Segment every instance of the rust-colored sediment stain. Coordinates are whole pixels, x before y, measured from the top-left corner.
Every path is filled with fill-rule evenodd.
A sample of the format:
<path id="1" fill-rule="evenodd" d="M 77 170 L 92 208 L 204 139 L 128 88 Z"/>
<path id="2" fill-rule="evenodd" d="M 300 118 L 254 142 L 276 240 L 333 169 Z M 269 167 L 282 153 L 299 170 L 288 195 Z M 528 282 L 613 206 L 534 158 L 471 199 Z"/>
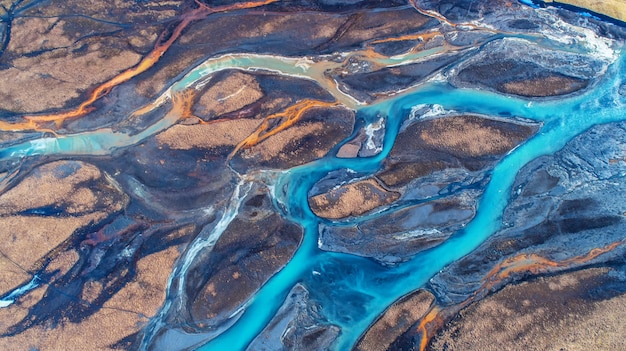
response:
<path id="1" fill-rule="evenodd" d="M 170 123 L 175 123 L 181 119 L 196 117 L 193 113 L 192 110 L 197 95 L 197 91 L 193 89 L 186 89 L 181 91 L 173 92 L 171 96 L 171 108 L 163 118 L 169 120 Z M 130 115 L 129 119 L 133 119 L 152 111 L 154 106 L 150 104 L 138 110 L 137 110 Z M 198 118 L 197 118 L 200 124 L 207 123 Z"/>
<path id="2" fill-rule="evenodd" d="M 264 120 L 254 132 L 238 144 L 228 157 L 230 159 L 241 149 L 249 148 L 282 131 L 290 127 L 300 120 L 304 113 L 312 108 L 325 107 L 332 107 L 340 105 L 336 102 L 327 102 L 309 99 L 305 99 L 289 107 L 283 111 L 267 116 L 266 116 Z M 279 121 L 277 125 L 274 125 L 277 119 Z"/>
<path id="3" fill-rule="evenodd" d="M 181 119 L 193 117 L 192 108 L 195 101 L 196 95 L 196 91 L 193 89 L 186 89 L 186 90 L 176 93 L 172 95 L 172 109 L 169 113 L 176 113 L 179 117 L 177 118 Z"/>
<path id="4" fill-rule="evenodd" d="M 554 261 L 535 254 L 522 254 L 506 259 L 493 268 L 482 280 L 483 283 L 477 293 L 481 291 L 487 291 L 514 273 L 527 272 L 533 274 L 547 273 L 552 268 L 558 268 L 567 267 L 572 265 L 585 263 L 603 254 L 613 250 L 625 241 L 621 240 L 601 248 L 595 248 L 586 254 L 559 261 Z"/>
<path id="5" fill-rule="evenodd" d="M 55 122 L 58 128 L 67 119 L 82 117 L 83 116 L 94 110 L 93 103 L 110 92 L 112 88 L 121 84 L 131 79 L 144 72 L 156 64 L 162 56 L 180 36 L 182 32 L 191 22 L 202 19 L 214 13 L 258 7 L 278 1 L 279 0 L 268 0 L 245 2 L 215 7 L 211 7 L 197 0 L 194 1 L 200 6 L 180 16 L 181 20 L 171 33 L 167 30 L 161 33 L 155 44 L 154 49 L 149 53 L 135 66 L 126 70 L 104 83 L 95 88 L 88 98 L 80 104 L 77 108 L 64 112 L 42 115 L 32 115 L 23 117 L 29 122 L 4 125 L 0 125 L 0 129 L 5 130 L 28 130 L 37 129 L 40 122 Z"/>
<path id="6" fill-rule="evenodd" d="M 600 248 L 594 248 L 586 254 L 559 261 L 551 260 L 536 254 L 522 254 L 506 259 L 494 267 L 482 280 L 482 285 L 475 291 L 473 295 L 456 305 L 449 306 L 444 308 L 434 305 L 430 310 L 419 322 L 416 328 L 416 332 L 420 337 L 420 345 L 419 350 L 424 351 L 435 333 L 444 326 L 445 322 L 451 318 L 459 311 L 466 307 L 473 302 L 484 296 L 493 288 L 514 273 L 529 273 L 535 275 L 545 273 L 549 273 L 551 269 L 558 268 L 565 268 L 573 265 L 586 263 L 605 253 L 612 251 L 620 245 L 626 243 L 624 239 Z"/>
<path id="7" fill-rule="evenodd" d="M 439 30 L 434 30 L 429 32 L 403 35 L 402 36 L 379 39 L 372 41 L 371 44 L 378 44 L 392 42 L 396 42 L 414 40 L 426 41 L 434 38 L 437 36 L 443 36 Z"/>
<path id="8" fill-rule="evenodd" d="M 12 131 L 35 130 L 39 130 L 38 124 L 33 121 L 27 120 L 28 121 L 15 123 L 0 121 L 0 130 L 5 131 Z"/>
<path id="9" fill-rule="evenodd" d="M 436 305 L 433 305 L 428 312 L 420 321 L 416 329 L 418 334 L 420 337 L 420 343 L 419 350 L 424 351 L 433 335 L 444 325 L 444 319 L 441 313 L 442 312 L 441 308 Z"/>

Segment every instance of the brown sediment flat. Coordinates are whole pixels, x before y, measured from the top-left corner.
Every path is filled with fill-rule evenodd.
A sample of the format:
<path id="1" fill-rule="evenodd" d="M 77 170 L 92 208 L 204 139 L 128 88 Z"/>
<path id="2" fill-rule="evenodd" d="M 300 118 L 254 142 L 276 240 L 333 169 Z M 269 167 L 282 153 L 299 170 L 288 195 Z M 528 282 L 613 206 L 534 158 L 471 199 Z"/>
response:
<path id="1" fill-rule="evenodd" d="M 389 36 L 395 36 L 412 32 L 421 28 L 433 19 L 417 13 L 411 8 L 399 8 L 388 11 L 369 11 L 361 13 L 353 21 L 346 32 L 334 41 L 339 45 L 351 45 L 373 39 Z"/>
<path id="2" fill-rule="evenodd" d="M 217 242 L 209 257 L 194 264 L 190 269 L 190 276 L 200 277 L 194 281 L 190 281 L 186 287 L 189 293 L 189 310 L 194 323 L 201 327 L 217 327 L 227 319 L 256 291 L 274 274 L 290 260 L 302 240 L 303 230 L 300 226 L 287 221 L 277 214 L 265 189 L 260 191 L 253 191 L 247 196 L 234 220 L 230 223 Z"/>
<path id="3" fill-rule="evenodd" d="M 508 58 L 483 62 L 476 62 L 462 69 L 458 74 L 458 78 L 466 84 L 483 87 L 500 92 L 528 97 L 545 97 L 565 95 L 575 92 L 587 87 L 589 81 L 585 79 L 574 77 L 559 73 L 555 68 L 548 69 L 536 63 Z M 524 56 L 523 52 L 518 54 Z"/>
<path id="4" fill-rule="evenodd" d="M 336 157 L 341 158 L 354 158 L 358 156 L 358 153 L 361 148 L 361 144 L 362 145 L 360 141 L 354 141 L 356 142 L 351 142 L 343 145 L 338 151 L 336 155 Z"/>
<path id="5" fill-rule="evenodd" d="M 234 147 L 251 134 L 260 124 L 262 120 L 246 119 L 238 119 L 236 120 L 224 120 L 206 124 L 183 125 L 179 124 L 175 125 L 156 136 L 157 142 L 161 145 L 166 145 L 172 149 L 185 150 L 189 150 L 194 148 L 209 149 L 225 146 Z"/>
<path id="6" fill-rule="evenodd" d="M 399 210 L 392 210 L 377 218 L 364 220 L 353 226 L 321 226 L 319 230 L 319 249 L 337 252 L 343 252 L 368 257 L 372 257 L 385 264 L 394 264 L 412 257 L 417 253 L 441 244 L 455 231 L 461 228 L 474 217 L 475 209 L 471 199 L 474 196 L 466 192 L 450 198 L 431 201 L 406 207 Z"/>
<path id="7" fill-rule="evenodd" d="M 55 16 L 50 18 L 19 18 L 13 22 L 11 37 L 7 50 L 17 55 L 21 55 L 41 50 L 51 50 L 63 47 L 71 46 L 74 42 L 75 38 L 63 29 L 68 23 L 62 19 Z M 93 28 L 96 29 L 110 30 L 116 27 L 99 24 L 102 28 Z"/>
<path id="8" fill-rule="evenodd" d="M 215 83 L 212 82 L 206 90 L 201 93 L 200 97 L 195 105 L 195 114 L 205 120 L 211 119 L 222 114 L 238 110 L 260 99 L 264 95 L 257 81 L 254 76 L 235 71 Z"/>
<path id="9" fill-rule="evenodd" d="M 14 187 L 10 189 L 0 196 L 0 215 L 14 214 L 30 209 L 34 209 L 51 206 L 66 209 L 69 214 L 78 214 L 98 210 L 97 205 L 113 206 L 112 210 L 120 210 L 122 203 L 116 203 L 120 194 L 114 191 L 104 194 L 99 194 L 103 190 L 117 190 L 103 178 L 102 172 L 96 167 L 90 164 L 78 161 L 58 161 L 43 165 L 35 169 L 26 177 Z M 89 186 L 91 182 L 97 182 L 99 186 Z"/>
<path id="10" fill-rule="evenodd" d="M 42 300 L 43 296 L 44 297 L 48 287 L 46 284 L 41 284 L 41 285 L 32 290 L 27 294 L 20 297 L 13 306 L 17 306 L 23 308 L 29 309 L 33 307 Z"/>
<path id="11" fill-rule="evenodd" d="M 63 47 L 35 56 L 22 56 L 12 60 L 10 68 L 0 71 L 0 95 L 5 103 L 3 108 L 16 112 L 36 112 L 65 106 L 70 100 L 80 97 L 82 93 L 93 86 L 138 63 L 141 57 L 138 53 L 120 48 L 114 48 L 117 45 L 105 42 L 94 43 L 83 48 L 79 46 Z M 16 25 L 18 31 L 22 30 L 28 32 L 34 29 L 29 26 L 39 27 L 40 23 L 32 23 L 28 22 L 23 29 Z M 30 88 L 24 90 L 25 85 Z"/>
<path id="12" fill-rule="evenodd" d="M 29 294 L 20 298 L 19 301 L 8 306 L 0 309 L 0 333 L 4 334 L 8 333 L 13 325 L 27 316 L 30 308 L 39 301 L 41 300 L 48 286 L 43 285 L 29 292 Z M 12 346 L 14 348 L 7 348 L 8 340 L 11 337 L 0 337 L 0 348 L 8 350 L 16 350 L 14 343 Z"/>
<path id="13" fill-rule="evenodd" d="M 428 350 L 478 350 L 485 351 L 530 349 L 535 350 L 619 350 L 623 348 L 623 336 L 626 332 L 626 327 L 623 322 L 626 317 L 626 294 L 615 292 L 608 296 L 594 296 L 600 291 L 609 292 L 601 285 L 611 280 L 606 276 L 608 269 L 594 268 L 550 277 L 542 278 L 506 287 L 497 293 L 467 307 L 435 337 L 429 345 Z"/>
<path id="14" fill-rule="evenodd" d="M 434 301 L 434 296 L 429 292 L 425 290 L 419 290 L 402 298 L 391 305 L 367 331 L 359 340 L 353 350 L 356 351 L 372 351 L 389 350 L 395 340 L 408 330 L 415 323 L 426 314 Z"/>
<path id="15" fill-rule="evenodd" d="M 313 212 L 318 216 L 329 219 L 340 219 L 352 216 L 358 216 L 384 205 L 388 204 L 398 199 L 400 194 L 396 192 L 391 192 L 381 187 L 376 180 L 372 178 L 348 184 L 347 184 L 323 194 L 316 195 L 309 198 L 309 204 Z"/>
<path id="16" fill-rule="evenodd" d="M 79 298 L 83 301 L 90 303 L 95 303 L 98 298 L 102 293 L 104 288 L 102 282 L 96 281 L 89 281 L 84 284 L 81 292 Z"/>
<path id="17" fill-rule="evenodd" d="M 501 90 L 507 93 L 530 97 L 542 97 L 562 95 L 574 92 L 586 87 L 588 82 L 580 79 L 559 75 L 551 75 L 544 78 L 520 80 L 507 82 L 501 85 Z"/>
<path id="18" fill-rule="evenodd" d="M 427 145 L 437 149 L 441 149 L 462 157 L 475 157 L 504 154 L 532 134 L 534 127 L 481 118 L 476 116 L 457 116 L 446 118 L 437 118 L 420 124 L 419 138 Z"/>
<path id="19" fill-rule="evenodd" d="M 562 0 L 558 1 L 548 0 L 543 1 L 547 3 L 563 4 L 570 5 L 595 12 L 621 21 L 626 22 L 626 5 L 623 0 L 596 0 L 592 1 L 586 0 Z"/>
<path id="20" fill-rule="evenodd" d="M 433 160 L 424 160 L 426 161 L 414 162 L 406 162 L 390 163 L 384 171 L 376 176 L 387 186 L 394 187 L 406 185 L 407 183 L 416 178 L 424 176 L 436 171 L 441 170 L 446 168 L 446 164 L 444 162 Z"/>
<path id="21" fill-rule="evenodd" d="M 364 41 L 415 31 L 431 21 L 428 17 L 420 15 L 412 9 L 399 7 L 385 11 L 371 11 L 367 9 L 354 10 L 351 14 L 342 16 L 336 13 L 308 11 L 289 12 L 291 3 L 278 2 L 273 5 L 288 5 L 284 11 L 267 11 L 262 17 L 255 14 L 243 14 L 239 16 L 217 16 L 213 19 L 201 21 L 194 26 L 195 30 L 181 37 L 180 45 L 185 48 L 204 46 L 204 51 L 221 51 L 245 44 L 247 49 L 261 47 L 264 52 L 280 52 L 285 55 L 296 55 L 312 50 L 320 52 L 331 52 L 352 47 L 361 46 Z M 209 42 L 203 33 L 215 33 Z"/>
<path id="22" fill-rule="evenodd" d="M 288 113 L 277 113 L 281 118 L 272 128 L 271 121 L 266 120 L 262 126 L 268 126 L 269 130 L 256 132 L 247 139 L 244 144 L 240 144 L 241 150 L 233 157 L 231 164 L 238 168 L 289 168 L 307 163 L 320 158 L 327 154 L 334 146 L 352 133 L 355 119 L 354 112 L 342 107 L 317 107 L 314 102 L 309 106 L 307 101 L 302 101 L 303 107 L 290 112 L 296 105 L 287 109 Z M 322 105 L 333 105 L 323 101 Z"/>
<path id="23" fill-rule="evenodd" d="M 44 324 L 31 327 L 17 334 L 0 338 L 0 349 L 19 350 L 14 345 L 24 345 L 28 348 L 47 350 L 63 349 L 70 344 L 77 350 L 98 350 L 127 349 L 132 342 L 132 336 L 128 341 L 123 339 L 139 331 L 158 310 L 165 298 L 168 278 L 175 261 L 180 253 L 180 248 L 174 245 L 139 259 L 134 270 L 135 276 L 110 298 L 93 314 L 88 314 L 78 322 L 75 316 L 71 315 L 61 320 L 59 324 L 51 325 Z M 4 317 L 0 323 L 0 333 L 11 333 L 11 327 L 27 316 L 28 310 L 40 302 L 45 293 L 49 293 L 48 284 L 44 285 L 20 297 L 14 304 L 0 310 L 0 316 Z M 89 280 L 82 286 L 82 290 L 73 298 L 75 304 L 85 306 L 102 304 L 102 296 L 111 292 L 111 281 L 104 279 L 97 281 Z M 78 254 L 71 249 L 54 256 L 51 263 L 45 268 L 49 272 L 61 269 L 61 274 L 65 274 L 78 258 Z M 184 236 L 195 230 L 193 226 L 186 226 L 170 233 L 162 238 Z M 59 311 L 59 315 L 65 315 L 63 311 Z"/>
<path id="24" fill-rule="evenodd" d="M 258 144 L 258 146 L 242 152 L 242 157 L 247 158 L 251 158 L 256 156 L 260 158 L 260 160 L 267 161 L 271 160 L 277 157 L 284 160 L 288 160 L 288 158 L 294 154 L 285 154 L 283 150 L 290 144 L 296 143 L 305 136 L 309 135 L 320 134 L 324 129 L 324 124 L 320 122 L 316 122 L 290 128 Z M 321 149 L 312 156 L 315 158 L 321 158 L 325 153 Z"/>
<path id="25" fill-rule="evenodd" d="M 169 0 L 157 1 L 147 4 L 138 4 L 121 0 L 115 0 L 103 2 L 98 1 L 58 0 L 47 1 L 45 6 L 36 6 L 29 10 L 28 14 L 32 15 L 59 16 L 66 16 L 70 14 L 79 15 L 78 20 L 82 17 L 92 17 L 99 20 L 111 20 L 111 16 L 122 23 L 132 23 L 136 21 L 140 23 L 151 23 L 166 20 L 179 13 L 180 5 L 184 2 L 181 0 Z"/>
<path id="26" fill-rule="evenodd" d="M 328 13 L 302 12 L 297 13 L 281 12 L 269 12 L 262 16 L 254 14 L 244 14 L 240 16 L 231 16 L 217 17 L 211 20 L 202 21 L 194 26 L 196 30 L 181 37 L 180 46 L 190 46 L 207 45 L 207 38 L 205 33 L 220 33 L 213 37 L 210 44 L 212 48 L 217 50 L 236 46 L 244 37 L 246 42 L 252 45 L 257 45 L 262 41 L 267 41 L 280 40 L 290 48 L 296 47 L 302 50 L 310 49 L 331 38 L 335 33 L 337 29 L 345 20 L 340 16 Z M 307 26 L 303 27 L 304 22 Z"/>
<path id="27" fill-rule="evenodd" d="M 285 222 L 274 213 L 265 218 L 252 222 L 236 219 L 231 223 L 216 245 L 213 255 L 222 258 L 221 262 L 215 262 L 211 269 L 211 276 L 204 286 L 196 292 L 197 296 L 190 306 L 190 311 L 194 320 L 200 325 L 219 323 L 230 315 L 270 278 L 277 271 L 288 262 L 299 245 L 302 235 L 302 230 L 297 225 Z"/>
<path id="28" fill-rule="evenodd" d="M 534 134 L 538 130 L 538 125 L 520 123 L 515 121 L 493 119 L 475 115 L 459 115 L 438 118 L 415 122 L 399 134 L 388 158 L 385 162 L 385 168 L 377 175 L 386 185 L 394 187 L 403 186 L 415 178 L 424 176 L 439 170 L 462 167 L 475 170 L 483 168 L 488 163 L 505 154 Z"/>
<path id="29" fill-rule="evenodd" d="M 124 37 L 116 37 L 115 33 L 120 31 L 120 27 L 110 23 L 88 19 L 100 9 L 92 9 L 85 12 L 85 17 L 64 15 L 89 6 L 83 2 L 68 1 L 58 7 L 48 2 L 43 6 L 36 6 L 31 10 L 33 18 L 18 16 L 11 22 L 11 39 L 2 59 L 6 65 L 5 69 L 0 70 L 0 96 L 4 100 L 3 109 L 15 112 L 36 112 L 64 106 L 73 99 L 77 98 L 94 85 L 138 63 L 142 54 L 130 48 Z M 143 28 L 139 31 L 149 36 L 149 28 Z M 100 68 L 96 70 L 92 69 L 96 64 Z M 63 5 L 68 5 L 64 13 Z"/>
<path id="30" fill-rule="evenodd" d="M 0 295 L 4 295 L 27 281 L 27 280 L 32 278 L 30 274 L 29 274 L 22 268 L 16 264 L 7 257 L 4 254 L 0 253 Z"/>
<path id="31" fill-rule="evenodd" d="M 62 243 L 72 235 L 74 231 L 90 223 L 103 219 L 107 214 L 100 212 L 92 215 L 73 217 L 60 218 L 54 217 L 41 217 L 19 216 L 0 217 L 0 225 L 3 229 L 0 235 L 0 249 L 6 256 L 26 270 L 38 268 L 34 266 L 37 261 L 47 253 Z"/>
<path id="32" fill-rule="evenodd" d="M 33 327 L 19 334 L 13 336 L 0 338 L 0 350 L 27 350 L 31 349 L 44 350 L 66 350 L 70 344 L 73 350 L 90 350 L 99 351 L 120 349 L 114 345 L 119 341 L 136 332 L 148 321 L 145 317 L 135 313 L 123 310 L 102 308 L 95 314 L 87 318 L 79 324 L 64 320 L 53 328 L 42 326 Z M 20 313 L 19 307 L 10 307 L 6 309 L 7 313 Z"/>
<path id="33" fill-rule="evenodd" d="M 154 316 L 165 300 L 167 283 L 169 276 L 173 269 L 174 263 L 179 255 L 179 249 L 175 246 L 171 246 L 165 250 L 149 255 L 141 259 L 137 262 L 135 278 L 125 286 L 103 305 L 104 308 L 120 309 L 126 311 L 131 311 L 143 316 L 150 317 Z"/>
<path id="34" fill-rule="evenodd" d="M 47 253 L 59 245 L 68 238 L 78 229 L 91 223 L 95 223 L 126 206 L 129 199 L 109 182 L 96 167 L 82 162 L 68 161 L 59 161 L 44 165 L 35 169 L 18 184 L 0 196 L 0 224 L 4 229 L 1 234 L 0 249 L 6 256 L 26 270 L 35 269 L 34 264 Z M 61 216 L 56 215 L 22 214 L 26 210 L 40 208 L 58 209 L 65 213 Z"/>
<path id="35" fill-rule="evenodd" d="M 53 274 L 54 272 L 54 276 L 52 276 L 51 281 L 58 277 L 65 275 L 78 261 L 80 257 L 79 253 L 73 249 L 69 249 L 67 250 L 58 252 L 50 258 L 50 263 L 46 267 L 46 273 Z"/>

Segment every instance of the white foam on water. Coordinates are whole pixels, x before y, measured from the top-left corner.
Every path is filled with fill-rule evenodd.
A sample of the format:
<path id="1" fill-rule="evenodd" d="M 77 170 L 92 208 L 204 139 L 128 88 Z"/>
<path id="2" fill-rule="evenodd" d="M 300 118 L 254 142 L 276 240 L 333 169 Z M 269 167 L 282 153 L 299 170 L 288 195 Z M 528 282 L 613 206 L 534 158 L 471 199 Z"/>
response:
<path id="1" fill-rule="evenodd" d="M 545 10 L 537 12 L 546 19 L 546 23 L 550 23 L 552 27 L 542 30 L 542 34 L 551 40 L 572 46 L 573 45 L 584 47 L 593 58 L 600 59 L 608 63 L 614 62 L 619 56 L 619 50 L 615 49 L 617 45 L 615 40 L 606 37 L 600 36 L 592 29 L 578 26 L 568 23 L 563 20 L 558 16 L 554 15 Z"/>
<path id="2" fill-rule="evenodd" d="M 0 300 L 0 308 L 4 308 L 9 306 L 14 303 L 16 299 L 39 286 L 39 278 L 35 275 L 32 280 L 28 283 L 14 290 L 4 298 Z"/>
<path id="3" fill-rule="evenodd" d="M 457 112 L 452 109 L 445 109 L 442 105 L 438 104 L 419 104 L 412 107 L 409 116 L 409 121 L 417 119 L 421 120 L 425 119 L 438 117 L 453 114 Z M 423 114 L 419 112 L 426 110 Z"/>
<path id="4" fill-rule="evenodd" d="M 374 140 L 376 133 L 385 127 L 385 118 L 380 117 L 377 121 L 369 124 L 365 127 L 365 131 L 367 138 L 365 145 L 368 150 L 374 150 L 377 154 L 383 150 L 382 145 L 377 146 Z"/>

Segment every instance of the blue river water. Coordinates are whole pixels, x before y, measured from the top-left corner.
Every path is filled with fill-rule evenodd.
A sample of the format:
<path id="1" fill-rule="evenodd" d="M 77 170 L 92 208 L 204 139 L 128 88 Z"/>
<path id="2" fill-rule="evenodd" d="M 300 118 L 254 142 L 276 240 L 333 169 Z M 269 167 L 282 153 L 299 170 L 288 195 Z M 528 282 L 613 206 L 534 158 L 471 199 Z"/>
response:
<path id="1" fill-rule="evenodd" d="M 357 339 L 386 307 L 402 296 L 421 287 L 437 272 L 447 264 L 459 259 L 473 250 L 500 227 L 502 213 L 507 203 L 515 177 L 520 168 L 533 159 L 559 150 L 571 139 L 594 125 L 626 120 L 626 96 L 619 95 L 619 87 L 626 82 L 620 80 L 626 76 L 626 54 L 623 53 L 599 82 L 585 93 L 565 98 L 540 100 L 529 100 L 500 95 L 480 90 L 454 89 L 447 84 L 437 83 L 427 84 L 412 93 L 360 109 L 357 116 L 372 121 L 380 115 L 387 118 L 387 131 L 383 151 L 377 157 L 348 160 L 330 157 L 290 170 L 284 174 L 277 189 L 287 188 L 286 194 L 277 194 L 281 202 L 288 206 L 287 216 L 305 227 L 304 242 L 291 261 L 258 292 L 239 321 L 227 331 L 201 348 L 201 350 L 243 350 L 266 325 L 283 302 L 290 289 L 298 282 L 303 282 L 310 291 L 310 296 L 323 306 L 322 312 L 329 322 L 340 326 L 342 330 L 335 347 L 336 351 L 350 349 Z M 315 182 L 332 170 L 346 168 L 364 172 L 374 172 L 390 150 L 401 123 L 412 107 L 420 104 L 438 104 L 447 109 L 498 116 L 515 116 L 542 122 L 543 126 L 537 135 L 511 152 L 495 167 L 489 184 L 479 203 L 476 217 L 464 228 L 442 245 L 418 254 L 409 261 L 390 268 L 368 259 L 345 254 L 324 252 L 317 248 L 317 228 L 320 221 L 308 210 L 307 193 Z"/>
<path id="2" fill-rule="evenodd" d="M 367 106 L 347 97 L 333 86 L 325 86 L 337 99 L 355 109 L 361 124 L 374 122 L 382 116 L 387 121 L 382 153 L 374 157 L 350 159 L 327 157 L 283 172 L 274 186 L 276 202 L 281 204 L 286 217 L 305 228 L 303 243 L 289 263 L 266 283 L 252 298 L 239 320 L 226 331 L 199 349 L 207 351 L 244 350 L 269 322 L 295 284 L 304 283 L 311 297 L 323 306 L 322 314 L 332 323 L 342 328 L 335 346 L 335 350 L 348 350 L 373 321 L 395 300 L 421 287 L 435 274 L 448 264 L 469 253 L 500 228 L 502 214 L 507 204 L 515 177 L 520 168 L 537 157 L 558 151 L 571 139 L 597 124 L 626 120 L 626 96 L 619 94 L 626 72 L 626 53 L 622 53 L 601 78 L 582 93 L 565 97 L 531 100 L 502 95 L 478 89 L 453 88 L 450 84 L 434 80 L 388 99 Z M 475 113 L 504 118 L 518 117 L 540 122 L 543 126 L 535 136 L 508 154 L 493 170 L 491 179 L 479 202 L 475 219 L 441 245 L 418 254 L 408 261 L 392 267 L 383 266 L 371 259 L 346 254 L 326 252 L 318 249 L 318 227 L 320 220 L 309 210 L 307 195 L 312 186 L 331 171 L 348 168 L 361 173 L 375 173 L 390 151 L 402 123 L 413 107 L 424 104 L 435 105 L 462 113 Z M 136 144 L 176 123 L 179 115 L 169 115 L 139 133 L 132 135 L 105 129 L 52 138 L 44 138 L 28 141 L 0 150 L 0 160 L 12 160 L 35 155 L 105 155 L 116 149 Z M 225 69 L 264 70 L 320 82 L 327 67 L 298 59 L 249 54 L 240 54 L 211 59 L 193 70 L 180 81 L 174 84 L 168 93 L 175 93 L 191 87 L 217 71 Z"/>

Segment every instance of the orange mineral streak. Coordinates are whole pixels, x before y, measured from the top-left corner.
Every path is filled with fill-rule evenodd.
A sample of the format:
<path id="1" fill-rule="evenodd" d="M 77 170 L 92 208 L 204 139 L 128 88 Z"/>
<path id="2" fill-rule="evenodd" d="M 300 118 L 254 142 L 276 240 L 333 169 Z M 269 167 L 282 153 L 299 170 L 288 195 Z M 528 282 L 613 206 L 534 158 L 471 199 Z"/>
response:
<path id="1" fill-rule="evenodd" d="M 239 143 L 229 156 L 229 159 L 233 157 L 239 150 L 249 148 L 282 131 L 292 126 L 301 119 L 305 112 L 313 108 L 322 107 L 332 107 L 340 104 L 336 102 L 326 102 L 315 100 L 305 99 L 289 107 L 283 111 L 267 116 L 257 129 L 245 139 Z M 278 119 L 278 124 L 275 123 Z"/>
<path id="2" fill-rule="evenodd" d="M 477 292 L 489 290 L 504 279 L 509 278 L 511 274 L 525 272 L 533 274 L 539 274 L 548 272 L 554 268 L 568 267 L 574 264 L 580 264 L 585 263 L 603 254 L 613 250 L 625 241 L 623 240 L 611 244 L 601 248 L 595 248 L 586 254 L 559 261 L 554 261 L 535 254 L 522 254 L 505 260 L 492 269 L 483 279 L 483 284 Z"/>
<path id="3" fill-rule="evenodd" d="M 554 261 L 535 254 L 523 254 L 515 256 L 505 260 L 493 268 L 482 280 L 483 284 L 475 291 L 473 295 L 456 305 L 450 306 L 443 309 L 437 305 L 433 305 L 428 314 L 422 318 L 417 328 L 417 331 L 421 337 L 419 350 L 424 351 L 433 335 L 442 328 L 446 321 L 459 311 L 473 302 L 478 298 L 484 295 L 501 282 L 515 273 L 530 273 L 535 275 L 544 273 L 548 273 L 555 268 L 564 268 L 569 267 L 575 264 L 580 264 L 588 262 L 603 254 L 611 251 L 626 242 L 626 239 L 598 248 L 594 248 L 586 254 L 559 261 Z"/>
<path id="4" fill-rule="evenodd" d="M 378 44 L 382 43 L 395 42 L 413 40 L 419 40 L 424 41 L 432 39 L 437 36 L 441 36 L 442 35 L 438 30 L 430 32 L 424 33 L 410 34 L 404 35 L 397 37 L 393 37 L 382 39 L 378 39 L 371 42 L 373 44 Z"/>
<path id="5" fill-rule="evenodd" d="M 26 116 L 24 118 L 29 121 L 37 123 L 40 122 L 56 122 L 58 128 L 66 119 L 82 117 L 95 109 L 91 105 L 97 100 L 106 95 L 115 87 L 129 80 L 146 71 L 157 63 L 162 56 L 179 37 L 184 29 L 192 22 L 204 18 L 213 13 L 258 7 L 278 1 L 279 0 L 269 0 L 245 2 L 215 7 L 211 7 L 196 0 L 199 7 L 181 15 L 181 20 L 168 37 L 168 30 L 164 31 L 157 40 L 154 49 L 143 58 L 137 65 L 122 72 L 106 82 L 95 88 L 88 98 L 75 109 L 63 112 L 44 115 Z M 2 130 L 15 130 L 36 129 L 37 125 L 33 128 L 31 124 L 15 124 L 9 129 Z"/>
<path id="6" fill-rule="evenodd" d="M 160 105 L 154 103 L 150 103 L 136 110 L 132 113 L 130 117 L 134 117 L 138 116 L 143 115 L 154 110 L 154 109 Z"/>
<path id="7" fill-rule="evenodd" d="M 196 95 L 196 91 L 192 89 L 187 89 L 172 96 L 172 109 L 169 113 L 174 113 L 180 119 L 193 117 L 192 109 L 195 99 Z"/>
<path id="8" fill-rule="evenodd" d="M 0 121 L 0 131 L 4 131 L 13 132 L 29 130 L 29 131 L 44 132 L 48 132 L 57 136 L 56 131 L 52 129 L 48 126 L 49 127 L 42 126 L 32 121 L 28 121 L 15 123 Z"/>
<path id="9" fill-rule="evenodd" d="M 437 305 L 433 305 L 430 309 L 428 313 L 421 319 L 419 324 L 417 327 L 417 331 L 420 336 L 420 343 L 419 350 L 424 351 L 426 348 L 430 340 L 436 331 L 443 327 L 444 323 L 444 319 L 441 313 L 441 309 Z"/>
<path id="10" fill-rule="evenodd" d="M 22 122 L 18 123 L 12 123 L 8 122 L 0 121 L 0 130 L 5 131 L 11 131 L 32 130 L 37 130 L 38 128 L 37 124 L 31 121 Z"/>
<path id="11" fill-rule="evenodd" d="M 187 118 L 196 117 L 193 113 L 192 109 L 196 99 L 197 91 L 193 89 L 185 89 L 185 90 L 172 93 L 171 98 L 172 105 L 170 109 L 163 118 L 173 124 L 177 122 L 178 120 Z M 154 104 L 149 104 L 132 113 L 129 117 L 129 121 L 143 115 L 154 110 Z M 198 118 L 200 124 L 202 124 L 202 120 Z"/>

